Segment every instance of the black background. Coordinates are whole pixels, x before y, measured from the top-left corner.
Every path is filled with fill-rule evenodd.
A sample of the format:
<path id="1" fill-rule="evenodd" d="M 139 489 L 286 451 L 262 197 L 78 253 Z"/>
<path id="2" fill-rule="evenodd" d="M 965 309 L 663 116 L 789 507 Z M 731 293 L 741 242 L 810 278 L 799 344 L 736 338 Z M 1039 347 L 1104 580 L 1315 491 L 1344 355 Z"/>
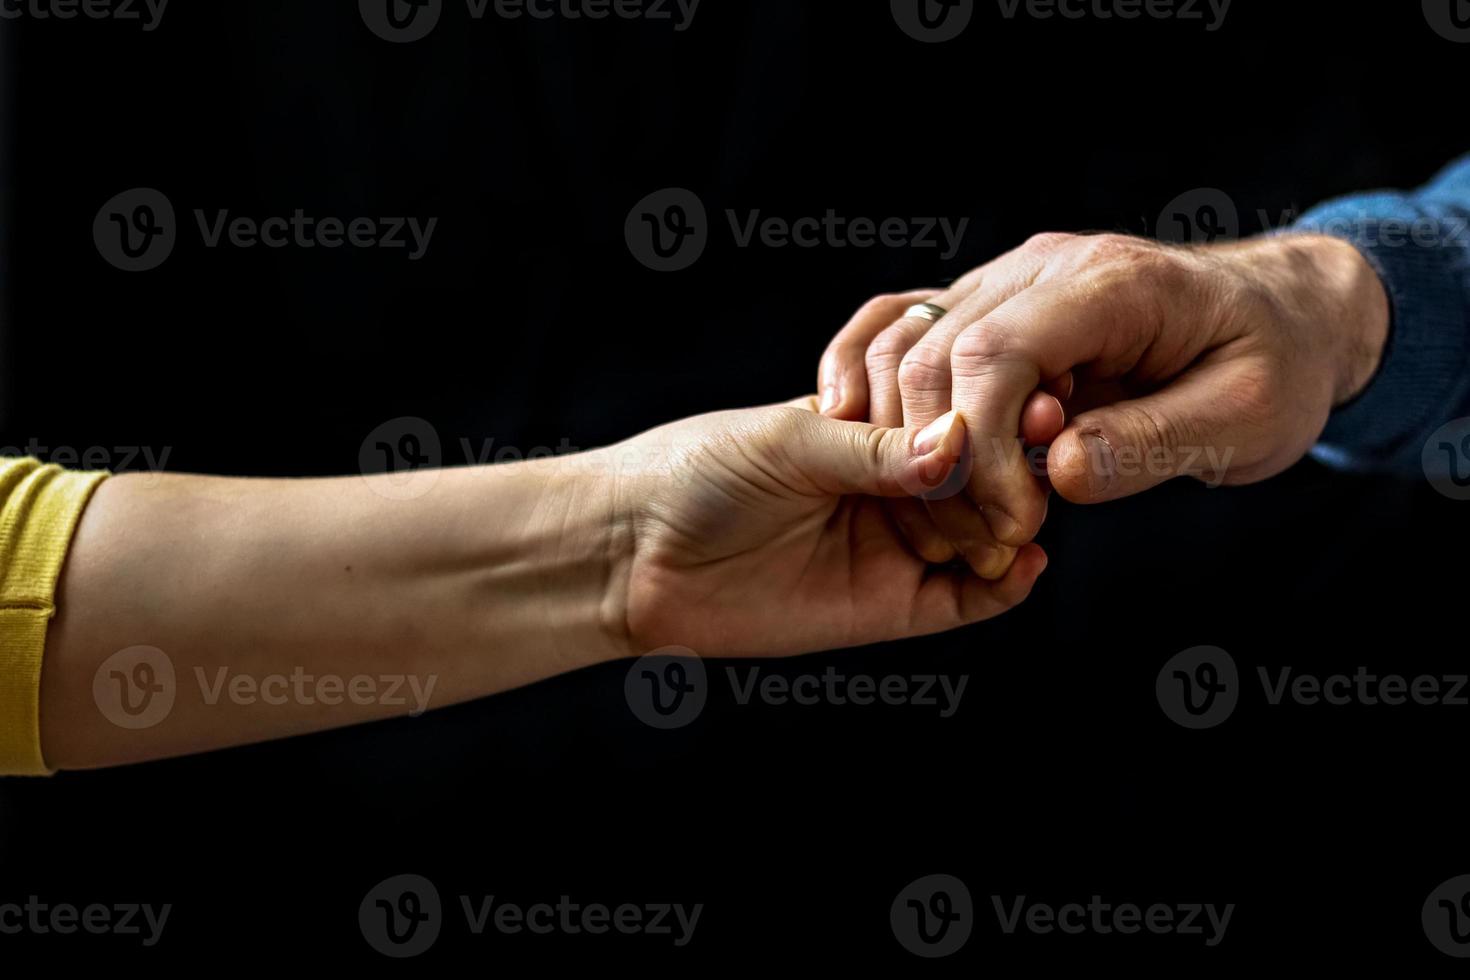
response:
<path id="1" fill-rule="evenodd" d="M 454 1 L 429 39 L 393 46 L 369 34 L 352 3 L 171 4 L 157 31 L 112 21 L 6 21 L 4 445 L 167 447 L 169 468 L 214 474 L 351 474 L 368 431 L 401 415 L 430 420 L 455 464 L 460 438 L 515 447 L 598 446 L 683 415 L 809 392 L 820 350 L 854 307 L 874 293 L 944 282 L 1043 229 L 1152 232 L 1166 203 L 1196 187 L 1221 187 L 1238 204 L 1247 233 L 1335 193 L 1420 183 L 1466 147 L 1461 98 L 1470 49 L 1435 35 L 1417 3 L 1346 5 L 1237 0 L 1218 32 L 1197 22 L 1004 19 L 986 2 L 960 40 L 923 46 L 898 30 L 886 3 L 705 0 L 687 32 L 664 22 L 471 21 Z M 556 964 L 973 970 L 1049 964 L 1172 964 L 1206 972 L 1249 964 L 1455 967 L 1424 938 L 1419 907 L 1436 884 L 1470 870 L 1463 823 L 1466 708 L 1266 706 L 1254 670 L 1463 672 L 1464 510 L 1423 484 L 1343 476 L 1306 463 L 1269 484 L 1228 491 L 1178 483 L 1131 501 L 1084 510 L 1056 503 L 1042 539 L 1053 561 L 1030 603 L 999 620 L 939 638 L 762 665 L 779 674 L 970 675 L 958 714 L 910 706 L 738 706 L 722 682 L 698 722 L 673 734 L 645 728 L 625 705 L 619 664 L 423 717 L 155 765 L 0 785 L 0 901 L 173 903 L 162 944 L 146 951 L 128 937 L 0 937 L 0 956 L 152 961 L 173 969 L 303 962 L 354 971 L 393 968 L 362 941 L 356 905 L 378 880 L 407 871 L 432 878 L 451 909 L 443 938 L 414 965 L 494 970 Z M 676 950 L 666 937 L 468 936 L 456 905 L 461 893 L 516 902 L 705 903 L 693 944 Z M 1226 941 L 1211 950 L 1198 937 L 1002 935 L 989 896 L 1085 902 L 1096 893 L 1111 901 L 1236 903 Z M 317 216 L 437 216 L 440 224 L 423 261 L 386 251 L 203 248 L 191 209 L 265 217 L 300 207 Z M 962 254 L 947 262 L 933 249 L 737 248 L 722 218 L 726 208 L 783 216 L 970 217 Z M 165 191 L 184 223 L 176 252 L 156 271 L 127 275 L 104 263 L 91 240 L 92 218 L 110 196 L 139 185 Z M 889 903 L 910 880 L 937 872 L 962 877 L 976 900 L 976 934 L 951 960 L 923 962 L 901 949 L 888 926 Z M 1153 680 L 1169 656 L 1200 643 L 1230 650 L 1246 680 L 1241 708 L 1219 729 L 1185 732 L 1159 711 Z M 670 185 L 698 192 L 714 218 L 710 248 L 691 270 L 659 275 L 629 255 L 623 221 L 640 197 Z"/>

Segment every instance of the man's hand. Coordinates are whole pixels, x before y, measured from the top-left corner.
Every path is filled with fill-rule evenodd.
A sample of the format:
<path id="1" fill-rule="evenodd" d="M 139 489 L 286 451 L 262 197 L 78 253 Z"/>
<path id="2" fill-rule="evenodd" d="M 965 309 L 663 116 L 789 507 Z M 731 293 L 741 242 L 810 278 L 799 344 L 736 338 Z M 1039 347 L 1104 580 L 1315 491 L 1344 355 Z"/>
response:
<path id="1" fill-rule="evenodd" d="M 1296 463 L 1320 435 L 1330 411 L 1360 393 L 1376 369 L 1388 331 L 1388 303 L 1382 284 L 1364 258 L 1348 243 L 1321 235 L 1284 236 L 1202 248 L 1175 248 L 1125 236 L 1043 235 L 968 275 L 931 301 L 951 311 L 936 324 L 903 319 L 870 336 L 865 347 L 852 335 L 838 335 L 823 362 L 822 383 L 843 379 L 833 413 L 843 416 L 900 403 L 905 424 L 919 426 L 954 407 L 964 412 L 975 457 L 968 496 L 982 509 L 996 542 L 1013 548 L 1031 539 L 1045 515 L 1045 496 L 1026 467 L 1017 434 L 1052 445 L 1046 469 L 1053 487 L 1070 501 L 1092 503 L 1133 494 L 1181 474 L 1235 485 L 1264 479 Z M 1074 416 L 1069 423 L 1032 393 L 1049 382 Z"/>
<path id="2" fill-rule="evenodd" d="M 964 570 L 932 568 L 912 552 L 884 512 L 881 498 L 904 499 L 943 484 L 962 463 L 966 433 L 959 415 L 941 413 L 926 431 L 835 421 L 815 413 L 815 398 L 786 406 L 719 413 L 675 423 L 592 455 L 593 472 L 606 467 L 617 476 L 611 504 L 614 523 L 627 529 L 615 551 L 612 575 L 614 602 L 626 610 L 628 653 L 637 655 L 675 644 L 709 656 L 787 655 L 857 645 L 941 631 L 992 617 L 1023 601 L 1047 562 L 1039 546 L 1028 546 L 1000 581 L 985 581 Z"/>

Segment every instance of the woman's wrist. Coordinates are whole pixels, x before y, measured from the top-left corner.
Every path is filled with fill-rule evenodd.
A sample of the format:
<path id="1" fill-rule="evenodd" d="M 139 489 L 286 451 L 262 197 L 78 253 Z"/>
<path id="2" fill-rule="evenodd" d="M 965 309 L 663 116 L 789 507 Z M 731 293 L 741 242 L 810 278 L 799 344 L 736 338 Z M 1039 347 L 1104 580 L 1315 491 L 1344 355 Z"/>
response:
<path id="1" fill-rule="evenodd" d="M 517 486 L 515 496 L 534 500 L 529 516 L 508 530 L 516 534 L 519 544 L 500 560 L 527 573 L 526 594 L 539 597 L 547 637 L 554 638 L 554 667 L 549 674 L 635 655 L 627 623 L 627 586 L 633 553 L 635 519 L 622 502 L 618 483 L 635 478 L 612 448 L 493 469 Z M 506 582 L 489 583 L 493 601 L 504 602 Z"/>

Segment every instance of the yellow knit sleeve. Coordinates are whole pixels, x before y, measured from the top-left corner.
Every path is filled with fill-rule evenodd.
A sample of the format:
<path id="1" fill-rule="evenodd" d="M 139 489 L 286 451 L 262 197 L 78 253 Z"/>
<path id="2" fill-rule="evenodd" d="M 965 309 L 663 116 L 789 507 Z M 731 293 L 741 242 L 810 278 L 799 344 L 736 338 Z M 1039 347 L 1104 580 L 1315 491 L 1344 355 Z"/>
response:
<path id="1" fill-rule="evenodd" d="M 48 775 L 40 748 L 39 695 L 47 626 L 55 611 L 55 588 L 75 527 L 92 491 L 108 474 L 72 472 L 28 458 L 0 458 L 0 775 Z"/>

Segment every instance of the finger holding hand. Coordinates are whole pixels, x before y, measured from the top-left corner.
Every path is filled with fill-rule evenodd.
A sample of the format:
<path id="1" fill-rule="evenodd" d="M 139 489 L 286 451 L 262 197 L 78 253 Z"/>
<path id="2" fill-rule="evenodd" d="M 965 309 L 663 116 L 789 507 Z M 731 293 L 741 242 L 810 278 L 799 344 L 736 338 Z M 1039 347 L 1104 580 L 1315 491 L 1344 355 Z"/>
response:
<path id="1" fill-rule="evenodd" d="M 857 421 L 869 419 L 869 387 L 866 363 L 867 351 L 879 334 L 895 323 L 910 306 L 927 301 L 938 294 L 938 290 L 926 289 L 878 296 L 865 303 L 833 338 L 820 361 L 818 379 L 818 406 L 821 413 L 833 418 Z"/>
<path id="2" fill-rule="evenodd" d="M 1122 276 L 1075 276 L 1039 284 L 1017 294 L 961 333 L 952 345 L 953 399 L 967 416 L 973 461 L 969 495 L 981 508 L 997 542 L 1015 547 L 1029 541 L 1038 530 L 1046 512 L 1046 491 L 1033 472 L 1019 436 L 1032 394 L 1046 378 L 1061 379 L 1079 365 L 1098 363 L 1121 375 L 1142 357 L 1157 330 L 1160 303 L 1145 302 L 1139 285 Z"/>

